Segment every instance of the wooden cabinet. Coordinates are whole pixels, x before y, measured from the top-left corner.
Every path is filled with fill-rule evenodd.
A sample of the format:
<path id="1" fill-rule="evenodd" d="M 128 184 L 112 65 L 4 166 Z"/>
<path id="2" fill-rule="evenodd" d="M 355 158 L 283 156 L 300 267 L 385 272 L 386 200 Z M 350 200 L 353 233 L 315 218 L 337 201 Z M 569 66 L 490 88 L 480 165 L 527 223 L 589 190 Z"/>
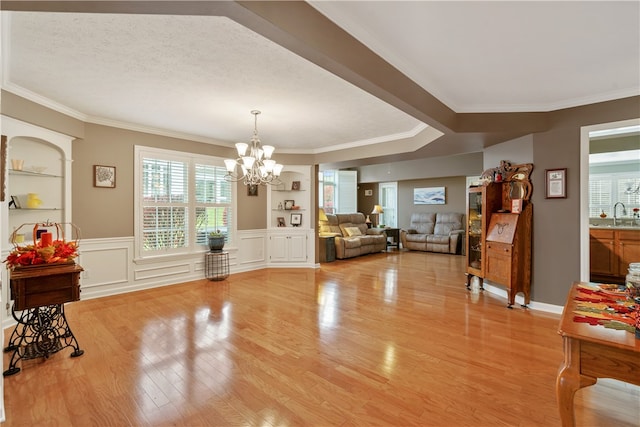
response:
<path id="1" fill-rule="evenodd" d="M 516 293 L 524 293 L 525 307 L 530 301 L 531 269 L 531 227 L 532 207 L 529 203 L 520 214 L 506 213 L 496 213 L 492 214 L 486 241 L 486 264 L 485 279 L 506 286 L 508 294 L 508 307 L 514 305 Z"/>
<path id="2" fill-rule="evenodd" d="M 483 186 L 469 188 L 467 200 L 466 255 L 467 288 L 470 288 L 471 279 L 475 276 L 479 279 L 482 287 L 484 279 L 507 288 L 509 309 L 513 304 L 517 293 L 524 293 L 525 307 L 530 301 L 532 250 L 532 217 L 533 205 L 529 202 L 532 191 L 532 187 L 529 178 L 533 168 L 532 164 L 512 165 L 504 160 L 499 167 L 487 170 L 482 175 Z"/>
<path id="3" fill-rule="evenodd" d="M 485 258 L 483 255 L 485 252 L 485 237 L 489 222 L 490 213 L 501 208 L 501 186 L 494 184 L 490 184 L 486 186 L 468 188 L 467 197 L 467 214 L 466 237 L 465 241 L 467 284 L 469 288 L 471 278 L 475 276 L 481 279 L 484 277 L 485 267 Z"/>
<path id="4" fill-rule="evenodd" d="M 590 229 L 590 280 L 596 282 L 624 283 L 629 264 L 633 262 L 640 262 L 640 230 Z"/>
<path id="5" fill-rule="evenodd" d="M 628 269 L 630 263 L 636 262 L 640 262 L 640 230 L 618 230 L 616 233 L 616 238 L 618 253 L 618 271 L 621 276 L 626 276 Z"/>
<path id="6" fill-rule="evenodd" d="M 601 281 L 611 281 L 617 274 L 617 258 L 615 252 L 615 232 L 612 230 L 591 229 L 590 232 L 590 280 L 598 282 Z"/>

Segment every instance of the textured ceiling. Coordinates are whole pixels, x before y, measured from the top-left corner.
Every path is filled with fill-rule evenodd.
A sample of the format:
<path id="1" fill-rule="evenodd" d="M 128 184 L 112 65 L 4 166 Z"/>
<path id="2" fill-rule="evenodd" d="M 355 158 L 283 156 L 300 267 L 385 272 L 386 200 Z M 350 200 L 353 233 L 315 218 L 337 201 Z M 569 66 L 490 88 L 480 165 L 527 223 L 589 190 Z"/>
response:
<path id="1" fill-rule="evenodd" d="M 276 146 L 278 151 L 308 153 L 399 139 L 416 134 L 427 125 L 226 17 L 32 12 L 3 12 L 3 88 L 88 121 L 214 142 L 230 143 L 249 140 L 253 127 L 252 109 L 263 110 L 257 128 L 263 141 Z M 640 94 L 640 2 L 377 2 L 310 2 L 318 10 L 456 112 L 483 112 L 546 111 Z"/>

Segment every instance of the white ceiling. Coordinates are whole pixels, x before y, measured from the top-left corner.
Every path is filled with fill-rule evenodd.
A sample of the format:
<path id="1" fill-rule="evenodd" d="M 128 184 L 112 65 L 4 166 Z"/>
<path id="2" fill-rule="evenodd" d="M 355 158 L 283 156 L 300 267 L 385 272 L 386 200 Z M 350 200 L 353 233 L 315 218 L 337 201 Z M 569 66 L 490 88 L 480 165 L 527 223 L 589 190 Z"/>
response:
<path id="1" fill-rule="evenodd" d="M 225 17 L 27 12 L 2 12 L 2 88 L 87 121 L 205 141 L 229 143 L 248 140 L 253 130 L 252 108 L 262 110 L 257 126 L 263 143 L 275 145 L 278 152 L 314 153 L 361 144 L 396 140 L 421 132 L 425 124 Z M 456 112 L 500 112 L 547 111 L 640 94 L 640 2 L 585 1 L 543 2 L 328 1 L 313 1 L 313 6 Z"/>

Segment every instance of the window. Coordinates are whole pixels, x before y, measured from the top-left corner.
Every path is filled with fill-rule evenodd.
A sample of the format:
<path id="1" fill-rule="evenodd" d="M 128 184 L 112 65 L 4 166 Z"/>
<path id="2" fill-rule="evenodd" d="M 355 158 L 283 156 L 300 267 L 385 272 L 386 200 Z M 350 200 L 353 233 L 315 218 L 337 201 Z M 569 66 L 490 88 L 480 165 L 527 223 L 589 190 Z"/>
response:
<path id="1" fill-rule="evenodd" d="M 234 186 L 224 179 L 226 172 L 222 159 L 212 157 L 151 148 L 136 146 L 136 229 L 135 233 L 137 256 L 141 258 L 166 254 L 186 254 L 203 250 L 208 243 L 208 232 L 218 230 L 226 234 L 226 242 L 232 242 L 234 233 L 233 220 Z"/>
<path id="2" fill-rule="evenodd" d="M 322 207 L 327 214 L 342 213 L 352 213 L 357 211 L 357 171 L 327 170 L 319 173 L 319 206 Z"/>
<path id="3" fill-rule="evenodd" d="M 602 173 L 598 174 L 590 173 L 589 182 L 589 217 L 593 218 L 598 217 L 603 211 L 610 217 L 614 216 L 613 208 L 615 203 L 619 202 L 623 203 L 627 212 L 626 217 L 631 216 L 633 208 L 640 208 L 640 196 L 639 192 L 640 182 L 640 178 L 637 173 Z M 623 216 L 623 212 L 622 207 L 618 207 L 617 216 L 619 218 Z"/>
<path id="4" fill-rule="evenodd" d="M 383 213 L 379 216 L 378 224 L 383 224 L 390 227 L 397 227 L 397 182 L 388 182 L 379 184 L 380 203 L 383 209 Z"/>

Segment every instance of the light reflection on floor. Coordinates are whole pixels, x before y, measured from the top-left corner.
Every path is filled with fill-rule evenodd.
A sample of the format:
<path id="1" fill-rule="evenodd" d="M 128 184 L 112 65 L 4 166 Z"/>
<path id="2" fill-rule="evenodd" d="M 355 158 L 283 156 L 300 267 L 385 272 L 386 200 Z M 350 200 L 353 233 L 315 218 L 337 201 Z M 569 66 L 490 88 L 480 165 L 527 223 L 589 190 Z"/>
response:
<path id="1" fill-rule="evenodd" d="M 232 376 L 233 360 L 224 343 L 230 335 L 232 308 L 229 302 L 198 307 L 191 317 L 183 315 L 170 319 L 157 319 L 146 324 L 140 345 L 139 376 L 137 382 L 139 418 L 153 424 L 167 423 L 165 415 L 159 408 L 167 404 L 180 408 L 187 403 L 191 406 L 202 406 L 210 404 L 211 392 L 223 395 Z"/>

